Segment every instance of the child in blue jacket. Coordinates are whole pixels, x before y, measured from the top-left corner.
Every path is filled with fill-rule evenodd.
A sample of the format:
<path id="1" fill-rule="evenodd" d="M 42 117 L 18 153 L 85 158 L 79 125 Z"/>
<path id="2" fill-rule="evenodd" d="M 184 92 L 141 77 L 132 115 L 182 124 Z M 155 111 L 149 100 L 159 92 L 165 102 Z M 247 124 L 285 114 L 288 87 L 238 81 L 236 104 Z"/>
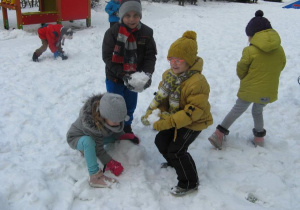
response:
<path id="1" fill-rule="evenodd" d="M 111 27 L 116 23 L 118 23 L 120 19 L 118 15 L 119 7 L 120 9 L 120 4 L 119 0 L 112 0 L 106 5 L 105 10 L 108 13 L 109 17 L 110 27 Z"/>

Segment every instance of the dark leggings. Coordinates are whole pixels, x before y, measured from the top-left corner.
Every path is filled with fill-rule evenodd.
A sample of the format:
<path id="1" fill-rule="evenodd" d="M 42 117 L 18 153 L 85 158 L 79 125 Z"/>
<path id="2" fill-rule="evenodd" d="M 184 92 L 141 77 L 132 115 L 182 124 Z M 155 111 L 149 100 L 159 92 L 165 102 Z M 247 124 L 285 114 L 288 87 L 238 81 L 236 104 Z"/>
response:
<path id="1" fill-rule="evenodd" d="M 193 159 L 191 155 L 187 151 L 189 146 L 197 137 L 202 131 L 194 131 L 186 128 L 182 128 L 177 130 L 177 135 L 175 141 L 174 140 L 175 129 L 173 127 L 172 129 L 161 131 L 157 134 L 155 139 L 155 143 L 159 151 L 167 161 L 169 165 L 175 168 L 177 175 L 178 182 L 178 186 L 185 189 L 191 189 L 196 187 L 199 183 L 198 176 L 195 164 Z"/>

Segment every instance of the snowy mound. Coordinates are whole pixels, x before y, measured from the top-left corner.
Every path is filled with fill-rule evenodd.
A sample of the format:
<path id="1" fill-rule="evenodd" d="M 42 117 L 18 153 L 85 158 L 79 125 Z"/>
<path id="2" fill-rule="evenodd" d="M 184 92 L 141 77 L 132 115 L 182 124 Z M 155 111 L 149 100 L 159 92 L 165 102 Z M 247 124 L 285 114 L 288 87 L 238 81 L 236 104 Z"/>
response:
<path id="1" fill-rule="evenodd" d="M 145 149 L 144 147 L 140 145 L 136 145 L 129 141 L 125 140 L 120 140 L 122 141 L 117 141 L 116 143 L 110 144 L 105 147 L 108 152 L 112 157 L 114 159 L 120 162 L 124 166 L 135 166 L 139 165 L 140 161 L 140 160 L 144 160 L 145 154 Z"/>

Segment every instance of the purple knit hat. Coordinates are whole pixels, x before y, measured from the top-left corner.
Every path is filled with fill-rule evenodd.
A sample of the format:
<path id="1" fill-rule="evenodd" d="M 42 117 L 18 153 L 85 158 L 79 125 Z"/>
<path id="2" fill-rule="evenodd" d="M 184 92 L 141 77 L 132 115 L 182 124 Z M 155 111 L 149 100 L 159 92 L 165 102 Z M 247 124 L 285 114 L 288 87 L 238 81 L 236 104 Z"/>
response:
<path id="1" fill-rule="evenodd" d="M 272 29 L 271 23 L 270 23 L 268 19 L 263 17 L 264 14 L 262 10 L 257 10 L 255 14 L 255 17 L 251 19 L 246 27 L 245 31 L 247 36 L 251 36 L 250 37 L 254 36 L 254 34 L 260 31 L 268 29 Z"/>

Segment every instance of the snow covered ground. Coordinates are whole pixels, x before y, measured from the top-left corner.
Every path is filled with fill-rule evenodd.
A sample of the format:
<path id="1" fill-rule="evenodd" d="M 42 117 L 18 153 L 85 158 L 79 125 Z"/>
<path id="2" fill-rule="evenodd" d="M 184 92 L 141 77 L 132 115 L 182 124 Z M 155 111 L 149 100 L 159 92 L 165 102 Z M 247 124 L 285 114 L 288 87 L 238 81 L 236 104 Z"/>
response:
<path id="1" fill-rule="evenodd" d="M 124 141 L 109 147 L 113 156 L 124 165 L 125 171 L 118 178 L 120 185 L 112 189 L 95 189 L 88 186 L 88 175 L 84 159 L 67 145 L 65 135 L 71 124 L 77 118 L 79 110 L 88 96 L 105 91 L 105 81 L 104 65 L 101 55 L 101 46 L 104 33 L 109 26 L 107 15 L 104 11 L 105 2 L 102 0 L 97 11 L 92 10 L 92 27 L 86 29 L 85 20 L 62 23 L 77 29 L 72 41 L 66 40 L 64 49 L 69 57 L 66 61 L 54 60 L 53 55 L 49 50 L 41 56 L 39 64 L 31 61 L 33 51 L 41 45 L 37 33 L 38 25 L 24 26 L 24 30 L 12 30 L 16 25 L 15 11 L 9 11 L 10 30 L 4 30 L 2 15 L 0 21 L 0 145 L 0 210 L 82 210 L 86 209 L 141 210 L 198 209 L 215 210 L 251 210 L 255 209 L 286 210 L 300 209 L 300 132 L 299 128 L 300 110 L 300 87 L 296 80 L 300 74 L 300 41 L 300 10 L 281 8 L 289 2 L 280 3 L 260 1 L 256 4 L 247 4 L 218 1 L 199 1 L 197 6 L 188 5 L 181 7 L 174 3 L 155 3 L 143 1 L 143 22 L 153 28 L 158 50 L 157 61 L 152 86 L 140 94 L 132 130 L 141 138 L 141 144 L 137 146 Z M 155 131 L 142 125 L 140 118 L 144 113 L 150 102 L 161 78 L 161 73 L 169 67 L 166 57 L 170 45 L 187 30 L 197 31 L 199 54 L 204 60 L 204 73 L 211 87 L 210 101 L 215 124 L 202 132 L 198 138 L 190 147 L 190 152 L 195 160 L 200 180 L 200 187 L 198 192 L 181 198 L 173 197 L 168 190 L 177 183 L 175 171 L 171 168 L 160 169 L 160 164 L 164 160 L 154 145 Z M 262 9 L 274 28 L 280 33 L 287 60 L 287 64 L 281 76 L 279 91 L 279 100 L 267 106 L 264 111 L 265 127 L 267 131 L 265 148 L 255 148 L 248 142 L 252 137 L 253 122 L 250 109 L 231 127 L 225 148 L 221 151 L 214 150 L 207 139 L 235 103 L 239 82 L 235 72 L 236 64 L 240 58 L 242 50 L 248 43 L 245 33 L 246 25 L 257 9 Z"/>

